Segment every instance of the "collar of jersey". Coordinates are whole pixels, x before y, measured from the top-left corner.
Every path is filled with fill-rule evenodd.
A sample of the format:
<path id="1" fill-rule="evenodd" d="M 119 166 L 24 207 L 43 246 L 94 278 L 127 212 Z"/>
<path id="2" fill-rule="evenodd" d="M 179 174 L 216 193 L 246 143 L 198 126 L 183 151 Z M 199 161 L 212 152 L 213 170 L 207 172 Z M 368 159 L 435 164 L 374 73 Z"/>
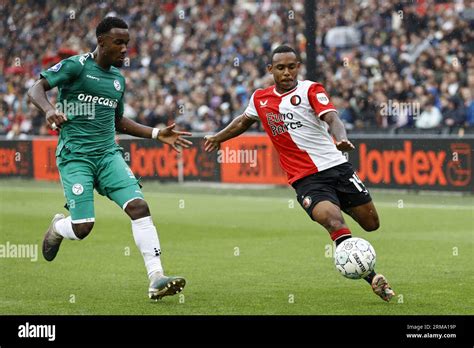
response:
<path id="1" fill-rule="evenodd" d="M 93 53 L 94 52 L 90 52 L 90 54 L 92 58 L 92 60 L 97 67 L 105 72 L 109 72 L 111 71 L 111 67 L 109 67 L 109 70 L 107 70 L 103 68 L 95 61 L 95 57 Z"/>
<path id="2" fill-rule="evenodd" d="M 279 97 L 283 97 L 293 92 L 297 89 L 299 82 L 298 80 L 297 83 L 294 88 L 289 91 L 285 92 L 286 93 L 281 94 L 276 91 L 276 87 L 273 88 L 273 92 Z"/>

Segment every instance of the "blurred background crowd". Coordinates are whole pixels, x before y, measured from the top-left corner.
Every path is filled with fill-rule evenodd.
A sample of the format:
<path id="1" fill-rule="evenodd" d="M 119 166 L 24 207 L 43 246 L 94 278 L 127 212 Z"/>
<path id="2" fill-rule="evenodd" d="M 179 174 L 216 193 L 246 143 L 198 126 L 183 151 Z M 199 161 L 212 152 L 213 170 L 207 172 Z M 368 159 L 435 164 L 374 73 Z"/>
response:
<path id="1" fill-rule="evenodd" d="M 1 9 L 0 44 L 0 134 L 10 138 L 28 135 L 45 135 L 55 133 L 47 129 L 44 118 L 27 100 L 26 93 L 42 71 L 68 56 L 93 51 L 96 43 L 95 29 L 99 21 L 107 15 L 121 16 L 129 25 L 131 37 L 126 65 L 122 71 L 127 80 L 125 116 L 147 125 L 160 127 L 175 121 L 181 128 L 197 132 L 212 132 L 221 129 L 244 110 L 253 91 L 272 84 L 271 76 L 265 72 L 271 50 L 283 42 L 294 47 L 305 63 L 304 1 L 232 1 L 218 0 L 158 1 L 144 0 L 92 1 L 88 0 L 58 1 L 3 1 Z M 347 127 L 351 132 L 391 132 L 421 130 L 437 133 L 458 133 L 474 128 L 474 2 L 458 0 L 448 3 L 433 0 L 412 2 L 360 0 L 356 1 L 330 0 L 317 2 L 317 81 L 324 84 Z M 303 64 L 300 78 L 304 80 L 306 71 Z M 56 91 L 49 94 L 54 102 Z M 261 130 L 261 125 L 255 124 L 255 130 Z"/>

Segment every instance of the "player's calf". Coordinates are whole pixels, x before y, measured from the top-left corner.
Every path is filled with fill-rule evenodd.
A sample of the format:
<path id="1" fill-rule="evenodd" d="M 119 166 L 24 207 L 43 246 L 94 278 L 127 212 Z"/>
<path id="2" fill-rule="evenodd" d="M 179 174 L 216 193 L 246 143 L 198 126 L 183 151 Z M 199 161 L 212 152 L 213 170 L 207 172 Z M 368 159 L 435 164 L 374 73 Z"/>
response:
<path id="1" fill-rule="evenodd" d="M 368 232 L 377 230 L 380 226 L 380 223 L 377 211 L 372 201 L 358 206 L 357 206 L 344 209 L 344 211 L 352 217 L 364 230 Z"/>
<path id="2" fill-rule="evenodd" d="M 73 230 L 78 239 L 82 239 L 81 240 L 88 236 L 91 231 L 92 231 L 94 224 L 94 222 L 86 222 L 84 223 L 74 224 L 73 222 L 72 226 Z"/>
<path id="3" fill-rule="evenodd" d="M 312 211 L 311 215 L 312 219 L 320 224 L 330 232 L 338 230 L 342 228 L 346 228 L 345 222 L 339 207 L 333 203 L 328 201 L 321 201 L 315 205 Z"/>

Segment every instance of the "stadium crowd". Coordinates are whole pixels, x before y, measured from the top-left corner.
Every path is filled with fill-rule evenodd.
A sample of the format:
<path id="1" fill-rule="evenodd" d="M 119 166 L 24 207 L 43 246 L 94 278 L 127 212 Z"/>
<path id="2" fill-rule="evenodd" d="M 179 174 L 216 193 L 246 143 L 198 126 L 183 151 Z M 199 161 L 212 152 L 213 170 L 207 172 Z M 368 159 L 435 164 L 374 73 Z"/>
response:
<path id="1" fill-rule="evenodd" d="M 44 117 L 27 101 L 26 92 L 38 77 L 40 71 L 71 55 L 89 52 L 95 48 L 95 26 L 106 15 L 120 16 L 129 23 L 131 36 L 126 64 L 122 71 L 127 80 L 125 116 L 147 125 L 160 127 L 175 121 L 182 128 L 196 132 L 212 132 L 222 128 L 244 110 L 253 90 L 270 85 L 272 80 L 265 70 L 270 51 L 282 42 L 296 48 L 305 63 L 304 8 L 303 1 L 200 1 L 196 0 L 180 1 L 125 0 L 101 2 L 92 0 L 55 1 L 7 0 L 1 10 L 0 49 L 0 134 L 10 138 L 33 134 L 46 135 L 55 133 L 47 129 Z M 465 127 L 474 127 L 474 3 L 460 0 L 447 4 L 431 0 L 404 5 L 396 1 L 344 1 L 317 1 L 317 81 L 324 84 L 348 129 L 353 131 L 415 129 L 428 129 L 433 132 L 457 132 Z M 301 70 L 302 80 L 306 73 L 304 64 Z M 49 93 L 54 100 L 56 91 Z"/>

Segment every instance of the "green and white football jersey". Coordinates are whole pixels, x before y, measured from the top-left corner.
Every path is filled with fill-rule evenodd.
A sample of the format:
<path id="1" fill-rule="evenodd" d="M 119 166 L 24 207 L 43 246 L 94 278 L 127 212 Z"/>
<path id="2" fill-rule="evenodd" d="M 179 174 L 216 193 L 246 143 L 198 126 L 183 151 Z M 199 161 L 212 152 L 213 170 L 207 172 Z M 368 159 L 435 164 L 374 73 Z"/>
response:
<path id="1" fill-rule="evenodd" d="M 59 93 L 56 108 L 64 113 L 68 119 L 61 128 L 56 156 L 60 155 L 61 151 L 65 146 L 72 154 L 98 154 L 118 149 L 115 140 L 115 115 L 121 117 L 123 113 L 123 99 L 125 88 L 125 79 L 117 68 L 112 66 L 106 71 L 95 62 L 92 52 L 84 55 L 73 56 L 64 60 L 52 67 L 42 72 L 41 76 L 46 79 L 51 87 L 58 87 Z"/>

